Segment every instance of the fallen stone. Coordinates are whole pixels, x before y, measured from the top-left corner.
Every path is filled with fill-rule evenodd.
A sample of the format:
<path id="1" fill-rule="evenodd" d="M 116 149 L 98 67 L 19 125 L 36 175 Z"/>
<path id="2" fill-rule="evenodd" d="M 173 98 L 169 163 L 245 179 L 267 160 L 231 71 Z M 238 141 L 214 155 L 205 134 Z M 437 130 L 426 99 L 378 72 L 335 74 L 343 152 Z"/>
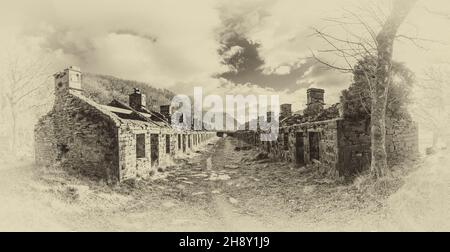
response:
<path id="1" fill-rule="evenodd" d="M 249 150 L 251 149 L 251 146 L 237 146 L 233 149 L 236 151 Z"/>
<path id="2" fill-rule="evenodd" d="M 175 188 L 183 190 L 187 187 L 184 185 L 179 184 L 175 186 L 177 187 Z"/>
<path id="3" fill-rule="evenodd" d="M 211 170 L 212 168 L 212 160 L 210 156 L 206 161 L 206 168 L 207 170 Z"/>
<path id="4" fill-rule="evenodd" d="M 210 192 L 214 194 L 218 194 L 221 192 L 218 190 L 214 190 Z"/>
<path id="5" fill-rule="evenodd" d="M 193 182 L 184 180 L 182 181 L 181 182 L 192 185 L 193 184 L 195 184 Z"/>
<path id="6" fill-rule="evenodd" d="M 228 175 L 224 174 L 216 175 L 218 174 L 211 174 L 211 176 L 207 179 L 206 180 L 214 181 L 223 180 L 228 180 L 232 178 Z"/>
<path id="7" fill-rule="evenodd" d="M 232 169 L 236 169 L 240 167 L 237 165 L 225 165 L 224 168 Z"/>
<path id="8" fill-rule="evenodd" d="M 312 163 L 318 165 L 320 165 L 322 163 L 318 160 L 314 159 L 312 159 Z"/>
<path id="9" fill-rule="evenodd" d="M 64 194 L 68 197 L 72 199 L 78 199 L 86 197 L 86 194 L 87 196 L 89 190 L 89 186 L 81 185 L 68 185 L 65 189 L 65 190 Z"/>
<path id="10" fill-rule="evenodd" d="M 255 156 L 253 160 L 257 161 L 262 160 L 268 159 L 268 154 L 264 152 L 261 152 L 259 153 Z"/>
<path id="11" fill-rule="evenodd" d="M 206 193 L 204 192 L 194 192 L 196 193 L 192 193 L 192 196 L 202 195 Z"/>
<path id="12" fill-rule="evenodd" d="M 237 204 L 240 202 L 238 200 L 232 197 L 229 197 L 229 202 L 233 204 Z"/>

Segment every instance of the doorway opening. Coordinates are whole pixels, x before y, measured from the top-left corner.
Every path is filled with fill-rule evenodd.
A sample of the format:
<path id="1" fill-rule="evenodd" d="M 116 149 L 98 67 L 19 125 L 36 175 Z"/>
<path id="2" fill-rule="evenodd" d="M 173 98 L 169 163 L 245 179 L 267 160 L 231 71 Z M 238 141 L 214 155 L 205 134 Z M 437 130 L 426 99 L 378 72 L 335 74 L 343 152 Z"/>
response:
<path id="1" fill-rule="evenodd" d="M 313 161 L 314 159 L 318 161 L 320 160 L 319 143 L 319 133 L 317 132 L 310 132 L 309 135 L 309 142 L 310 156 L 310 160 Z"/>
<path id="2" fill-rule="evenodd" d="M 305 166 L 304 149 L 304 137 L 303 132 L 297 132 L 296 135 L 296 144 L 295 142 L 296 150 L 296 163 L 303 166 L 304 164 Z"/>
<path id="3" fill-rule="evenodd" d="M 157 134 L 152 134 L 150 135 L 151 153 L 151 165 L 154 166 L 159 164 L 159 135 Z"/>

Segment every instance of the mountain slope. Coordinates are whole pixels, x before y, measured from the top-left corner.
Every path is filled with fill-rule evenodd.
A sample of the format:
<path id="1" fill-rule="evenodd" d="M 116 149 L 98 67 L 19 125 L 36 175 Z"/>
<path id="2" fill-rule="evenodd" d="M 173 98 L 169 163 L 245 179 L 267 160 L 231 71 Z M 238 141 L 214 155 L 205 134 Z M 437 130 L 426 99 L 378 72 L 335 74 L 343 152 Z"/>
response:
<path id="1" fill-rule="evenodd" d="M 139 88 L 142 93 L 146 95 L 146 103 L 148 109 L 159 112 L 159 105 L 166 105 L 170 104 L 172 99 L 176 94 L 169 90 L 156 88 L 147 83 L 130 80 L 121 79 L 113 76 L 95 74 L 91 73 L 83 73 L 83 86 L 84 94 L 93 100 L 101 104 L 109 104 L 114 98 L 124 103 L 128 104 L 128 95 L 133 92 L 133 88 Z M 223 122 L 223 129 L 226 129 L 226 120 L 228 119 L 234 121 L 235 125 L 239 125 L 237 121 L 231 115 L 224 113 Z M 202 113 L 205 114 L 206 110 Z"/>
<path id="2" fill-rule="evenodd" d="M 115 99 L 128 104 L 128 95 L 133 92 L 133 88 L 139 88 L 142 93 L 146 95 L 146 103 L 148 108 L 159 112 L 159 106 L 169 104 L 171 100 L 175 95 L 174 93 L 166 89 L 161 89 L 153 87 L 147 83 L 129 80 L 126 80 L 111 76 L 88 73 L 83 74 L 83 88 L 85 91 L 85 95 L 97 102 L 101 104 L 106 104 Z"/>

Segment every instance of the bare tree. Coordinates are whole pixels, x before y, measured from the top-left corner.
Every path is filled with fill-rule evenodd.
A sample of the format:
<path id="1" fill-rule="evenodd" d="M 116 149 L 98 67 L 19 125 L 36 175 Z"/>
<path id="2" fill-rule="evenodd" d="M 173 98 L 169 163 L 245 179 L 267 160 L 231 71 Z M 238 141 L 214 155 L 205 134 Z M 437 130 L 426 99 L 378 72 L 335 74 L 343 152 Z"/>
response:
<path id="1" fill-rule="evenodd" d="M 41 56 L 28 54 L 23 55 L 20 53 L 13 51 L 7 57 L 5 65 L 3 68 L 3 76 L 1 85 L 2 91 L 2 112 L 4 113 L 9 110 L 11 121 L 11 137 L 12 141 L 11 148 L 12 153 L 16 155 L 17 149 L 17 123 L 21 115 L 26 115 L 25 111 L 41 106 L 49 101 L 46 99 L 41 99 L 43 95 L 48 95 L 48 89 L 46 85 L 51 78 L 50 71 L 51 62 L 46 58 Z M 37 97 L 37 99 L 29 99 L 30 97 L 41 94 L 41 97 Z M 2 115 L 5 119 L 6 115 Z"/>
<path id="2" fill-rule="evenodd" d="M 326 20 L 338 26 L 344 30 L 345 37 L 339 37 L 315 28 L 315 35 L 324 40 L 332 49 L 319 51 L 322 53 L 332 53 L 339 58 L 343 60 L 343 65 L 321 59 L 313 53 L 313 57 L 321 63 L 331 68 L 350 73 L 354 73 L 354 66 L 356 62 L 367 62 L 367 65 L 362 67 L 363 72 L 369 87 L 371 110 L 370 108 L 371 122 L 371 173 L 378 178 L 387 174 L 387 155 L 385 147 L 385 138 L 386 130 L 385 126 L 386 118 L 386 110 L 389 87 L 392 81 L 392 57 L 395 39 L 407 39 L 411 41 L 415 41 L 414 37 L 406 36 L 398 34 L 399 28 L 413 7 L 417 0 L 391 0 L 392 4 L 388 11 L 385 10 L 377 4 L 369 4 L 363 7 L 358 7 L 358 13 L 348 10 L 344 10 L 346 14 L 343 18 L 333 19 Z M 358 26 L 358 30 L 353 28 Z"/>
<path id="3" fill-rule="evenodd" d="M 423 125 L 432 132 L 432 148 L 436 150 L 439 141 L 444 141 L 444 143 L 448 145 L 450 131 L 448 128 L 450 121 L 450 105 L 448 99 L 450 93 L 448 89 L 450 85 L 450 73 L 446 67 L 446 69 L 436 66 L 430 66 L 424 73 L 425 77 L 417 86 L 420 90 L 420 99 L 417 99 L 416 115 L 419 120 L 423 121 Z"/>

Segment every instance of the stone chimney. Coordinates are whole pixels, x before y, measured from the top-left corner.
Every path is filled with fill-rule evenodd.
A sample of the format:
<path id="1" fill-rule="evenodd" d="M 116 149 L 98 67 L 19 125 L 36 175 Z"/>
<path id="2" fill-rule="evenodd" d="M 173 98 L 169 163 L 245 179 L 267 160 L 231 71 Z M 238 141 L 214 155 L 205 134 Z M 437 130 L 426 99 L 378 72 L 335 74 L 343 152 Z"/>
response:
<path id="1" fill-rule="evenodd" d="M 292 115 L 292 105 L 290 104 L 282 104 L 280 107 L 280 120 L 288 117 Z"/>
<path id="2" fill-rule="evenodd" d="M 129 95 L 129 106 L 138 111 L 144 111 L 146 108 L 146 97 L 143 93 L 142 95 L 140 91 L 138 88 L 134 88 L 134 92 L 133 93 Z"/>
<path id="3" fill-rule="evenodd" d="M 169 105 L 161 105 L 160 108 L 160 112 L 165 118 L 170 124 L 171 122 L 171 114 L 172 116 L 171 106 Z"/>
<path id="4" fill-rule="evenodd" d="M 67 93 L 69 90 L 74 92 L 81 93 L 82 89 L 82 76 L 80 68 L 75 66 L 71 66 L 61 72 L 54 74 L 55 82 L 55 94 L 58 94 Z"/>
<path id="5" fill-rule="evenodd" d="M 307 106 L 306 110 L 308 115 L 315 115 L 321 111 L 322 109 L 323 111 L 324 103 L 324 92 L 326 92 L 322 89 L 314 88 L 309 88 L 307 91 Z"/>

